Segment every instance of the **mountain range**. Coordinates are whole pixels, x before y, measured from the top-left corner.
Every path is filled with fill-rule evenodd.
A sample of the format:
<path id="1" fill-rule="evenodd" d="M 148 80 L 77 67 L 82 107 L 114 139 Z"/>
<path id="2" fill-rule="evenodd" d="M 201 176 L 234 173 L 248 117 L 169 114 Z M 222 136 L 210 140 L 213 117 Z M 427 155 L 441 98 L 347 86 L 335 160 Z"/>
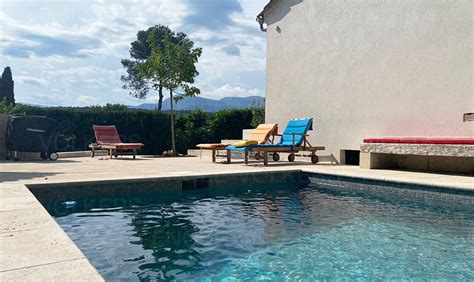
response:
<path id="1" fill-rule="evenodd" d="M 252 106 L 264 107 L 264 98 L 259 96 L 249 96 L 247 97 L 227 97 L 217 100 L 210 99 L 201 97 L 185 97 L 181 100 L 174 104 L 174 110 L 179 111 L 190 111 L 199 109 L 206 112 L 214 112 L 226 109 L 239 109 L 248 108 Z M 146 103 L 136 106 L 129 106 L 129 108 L 136 109 L 141 109 L 152 110 L 156 109 L 158 103 Z M 163 100 L 162 110 L 166 111 L 170 109 L 170 105 L 169 98 Z"/>

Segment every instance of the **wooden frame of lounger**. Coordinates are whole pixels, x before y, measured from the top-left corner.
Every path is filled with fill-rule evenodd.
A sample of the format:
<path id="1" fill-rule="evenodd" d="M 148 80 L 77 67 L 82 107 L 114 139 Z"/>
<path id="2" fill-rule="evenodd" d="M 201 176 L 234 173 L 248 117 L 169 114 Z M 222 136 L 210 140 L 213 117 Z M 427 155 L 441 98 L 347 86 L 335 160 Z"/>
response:
<path id="1" fill-rule="evenodd" d="M 303 136 L 303 145 L 297 146 L 274 146 L 276 147 L 255 146 L 251 148 L 251 152 L 263 153 L 263 161 L 265 166 L 268 165 L 268 153 L 297 153 L 302 151 L 311 153 L 310 157 L 312 158 L 312 163 L 317 163 L 318 159 L 316 152 L 321 150 L 325 150 L 325 146 L 312 146 L 308 141 L 306 137 L 310 135 L 304 134 L 299 134 L 293 133 L 293 138 L 292 142 L 295 143 L 295 136 Z M 244 163 L 248 165 L 248 152 L 250 151 L 245 151 Z M 227 154 L 227 162 L 230 163 L 231 159 L 231 153 L 228 149 Z M 283 136 L 280 134 L 275 134 L 275 136 Z M 314 162 L 314 158 L 316 161 Z"/>
<path id="2" fill-rule="evenodd" d="M 220 144 L 216 143 L 214 144 L 200 144 L 196 145 L 201 151 L 204 150 L 211 150 L 212 152 L 212 162 L 215 163 L 218 156 L 219 157 L 227 157 L 227 162 L 230 163 L 229 160 L 232 156 L 229 156 L 229 150 L 225 155 L 219 154 L 219 150 L 220 151 L 226 150 L 227 145 L 228 146 L 232 144 Z M 264 141 L 262 142 L 266 142 L 269 141 L 273 144 L 274 138 L 274 137 L 279 134 L 274 133 L 278 131 L 278 124 L 274 124 L 274 126 L 271 131 L 269 131 Z M 245 159 L 249 160 L 248 159 L 248 152 L 245 152 Z M 259 144 L 263 144 L 265 143 L 261 143 Z"/>
<path id="3" fill-rule="evenodd" d="M 113 156 L 117 157 L 118 155 L 122 156 L 125 151 L 132 150 L 133 158 L 134 159 L 136 159 L 136 156 L 137 152 L 143 145 L 140 146 L 136 145 L 123 146 L 115 144 L 99 144 L 93 143 L 88 145 L 91 150 L 91 157 L 92 159 L 95 155 L 95 151 L 107 151 L 110 158 L 112 159 Z"/>

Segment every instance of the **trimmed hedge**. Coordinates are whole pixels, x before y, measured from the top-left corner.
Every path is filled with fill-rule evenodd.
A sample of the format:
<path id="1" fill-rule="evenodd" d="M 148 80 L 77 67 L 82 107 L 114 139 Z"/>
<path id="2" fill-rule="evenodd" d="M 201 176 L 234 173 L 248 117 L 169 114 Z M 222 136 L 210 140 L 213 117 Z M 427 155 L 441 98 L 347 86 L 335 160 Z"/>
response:
<path id="1" fill-rule="evenodd" d="M 92 129 L 92 124 L 105 125 L 116 125 L 121 136 L 123 142 L 140 142 L 146 144 L 141 153 L 146 154 L 159 154 L 171 148 L 170 123 L 169 113 L 143 110 L 130 110 L 117 105 L 109 105 L 102 107 L 78 108 L 46 108 L 21 105 L 13 114 L 21 114 L 46 116 L 59 121 L 59 132 L 58 151 L 74 151 L 89 150 L 88 145 L 96 140 Z M 255 110 L 246 109 L 244 110 L 226 110 L 214 113 L 207 113 L 200 111 L 176 114 L 176 135 L 177 151 L 184 154 L 188 148 L 194 148 L 197 143 L 204 143 L 219 142 L 223 139 L 240 139 L 243 129 L 251 128 Z"/>
<path id="2" fill-rule="evenodd" d="M 141 110 L 134 111 L 128 110 L 122 111 L 105 108 L 54 108 L 22 107 L 21 112 L 28 115 L 36 115 L 45 116 L 57 120 L 59 124 L 58 127 L 59 137 L 57 146 L 59 151 L 73 151 L 88 150 L 88 144 L 95 142 L 95 138 L 92 128 L 92 124 L 103 125 L 116 125 L 123 142 L 140 142 L 146 144 L 141 153 L 150 154 L 160 153 L 170 147 L 170 127 L 169 116 L 163 113 Z"/>

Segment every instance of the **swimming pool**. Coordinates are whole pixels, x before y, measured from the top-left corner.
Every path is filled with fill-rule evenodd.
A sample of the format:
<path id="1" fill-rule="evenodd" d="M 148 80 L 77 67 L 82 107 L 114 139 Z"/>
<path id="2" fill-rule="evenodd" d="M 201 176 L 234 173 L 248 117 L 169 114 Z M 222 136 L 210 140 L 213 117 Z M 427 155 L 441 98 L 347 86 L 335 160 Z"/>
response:
<path id="1" fill-rule="evenodd" d="M 51 214 L 103 276 L 107 280 L 139 280 L 174 279 L 217 280 L 237 278 L 241 279 L 302 280 L 329 279 L 379 279 L 474 280 L 474 205 L 443 201 L 423 201 L 409 196 L 374 193 L 359 190 L 337 189 L 321 184 L 274 184 L 268 185 L 157 191 L 118 197 L 91 197 L 76 199 L 78 205 L 68 208 L 59 200 L 44 204 Z"/>

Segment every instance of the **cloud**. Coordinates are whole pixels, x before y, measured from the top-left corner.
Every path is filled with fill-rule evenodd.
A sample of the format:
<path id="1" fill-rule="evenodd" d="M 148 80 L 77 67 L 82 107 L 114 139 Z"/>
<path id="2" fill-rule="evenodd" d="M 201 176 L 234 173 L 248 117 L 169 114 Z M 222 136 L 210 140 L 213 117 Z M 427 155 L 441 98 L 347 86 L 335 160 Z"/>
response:
<path id="1" fill-rule="evenodd" d="M 227 28 L 229 26 L 234 24 L 231 16 L 235 13 L 241 13 L 243 9 L 240 3 L 236 0 L 198 0 L 200 1 L 192 0 L 187 0 L 186 3 L 190 12 L 190 14 L 184 18 L 184 23 L 189 26 L 206 28 L 212 30 L 219 30 Z"/>
<path id="2" fill-rule="evenodd" d="M 230 46 L 223 47 L 222 50 L 227 54 L 233 56 L 239 56 L 240 54 L 240 49 L 236 46 L 228 45 Z"/>
<path id="3" fill-rule="evenodd" d="M 257 96 L 263 96 L 263 94 L 262 90 L 254 88 L 254 89 L 247 88 L 225 84 L 221 86 L 216 88 L 207 89 L 204 90 L 203 94 L 205 93 L 208 98 L 216 99 L 220 99 L 226 97 L 234 97 Z"/>
<path id="4" fill-rule="evenodd" d="M 32 86 L 34 86 L 38 87 L 43 86 L 38 80 L 30 79 L 26 80 L 24 80 L 23 83 L 28 84 Z"/>
<path id="5" fill-rule="evenodd" d="M 128 95 L 128 90 L 121 89 L 120 75 L 125 72 L 120 63 L 121 59 L 129 57 L 130 43 L 136 39 L 137 32 L 157 24 L 167 25 L 174 30 L 187 33 L 191 40 L 195 41 L 197 47 L 203 47 L 203 53 L 198 64 L 199 75 L 196 80 L 196 86 L 202 89 L 202 97 L 217 98 L 232 95 L 238 96 L 263 95 L 264 91 L 265 56 L 265 34 L 260 32 L 255 17 L 268 0 L 172 0 L 116 1 L 110 0 L 56 1 L 27 1 L 2 0 L 2 6 L 0 13 L 0 69 L 7 65 L 11 66 L 15 83 L 16 101 L 47 105 L 79 106 L 88 103 L 100 104 L 113 103 L 138 104 L 144 102 Z M 149 98 L 155 98 L 156 93 L 150 91 Z"/>
<path id="6" fill-rule="evenodd" d="M 84 50 L 98 48 L 101 44 L 99 40 L 82 36 L 77 36 L 68 38 L 66 37 L 62 38 L 60 37 L 52 38 L 54 37 L 39 34 L 29 33 L 22 33 L 17 34 L 17 38 L 22 39 L 25 43 L 21 44 L 22 41 L 16 41 L 19 43 L 12 42 L 9 46 L 4 49 L 4 53 L 11 56 L 23 58 L 32 56 L 45 57 L 56 55 L 58 56 L 77 57 L 83 57 L 87 56 Z"/>
<path id="7" fill-rule="evenodd" d="M 46 81 L 43 79 L 41 79 L 33 77 L 17 75 L 17 76 L 14 77 L 15 84 L 16 86 L 24 84 L 36 87 L 43 87 L 47 85 L 47 81 Z"/>
<path id="8" fill-rule="evenodd" d="M 8 56 L 20 58 L 27 58 L 31 55 L 30 54 L 27 50 L 19 48 L 9 47 L 7 47 L 2 50 L 3 54 Z"/>
<path id="9" fill-rule="evenodd" d="M 85 96 L 83 95 L 76 98 L 76 101 L 79 106 L 85 106 L 94 105 L 96 102 L 97 101 L 96 98 L 89 96 Z"/>

